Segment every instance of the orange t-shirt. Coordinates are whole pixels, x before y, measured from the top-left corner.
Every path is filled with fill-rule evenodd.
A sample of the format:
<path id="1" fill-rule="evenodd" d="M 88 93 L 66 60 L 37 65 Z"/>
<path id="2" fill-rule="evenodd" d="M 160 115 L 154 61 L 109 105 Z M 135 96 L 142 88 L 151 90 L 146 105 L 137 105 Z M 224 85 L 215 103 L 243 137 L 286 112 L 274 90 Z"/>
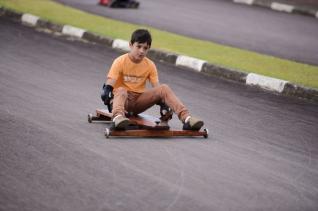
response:
<path id="1" fill-rule="evenodd" d="M 146 81 L 149 80 L 152 85 L 158 83 L 158 76 L 156 67 L 154 63 L 149 59 L 145 57 L 143 59 L 141 62 L 137 63 L 132 62 L 127 53 L 115 59 L 109 71 L 107 78 L 117 80 L 114 86 L 114 90 L 119 87 L 122 87 L 130 91 L 141 93 L 145 91 Z"/>

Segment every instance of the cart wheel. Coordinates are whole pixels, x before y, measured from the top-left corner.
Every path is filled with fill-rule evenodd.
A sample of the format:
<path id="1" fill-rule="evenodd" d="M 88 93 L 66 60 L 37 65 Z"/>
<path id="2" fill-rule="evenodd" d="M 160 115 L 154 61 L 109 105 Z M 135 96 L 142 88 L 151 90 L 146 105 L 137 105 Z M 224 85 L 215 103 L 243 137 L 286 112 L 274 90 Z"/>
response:
<path id="1" fill-rule="evenodd" d="M 110 132 L 109 128 L 105 128 L 105 132 L 104 133 L 106 138 L 109 138 L 110 134 Z"/>
<path id="2" fill-rule="evenodd" d="M 204 137 L 204 138 L 208 138 L 208 133 L 209 133 L 208 129 L 205 128 L 203 131 L 205 132 Z"/>
<path id="3" fill-rule="evenodd" d="M 91 123 L 92 123 L 93 116 L 90 112 L 90 114 L 88 114 L 88 122 Z"/>

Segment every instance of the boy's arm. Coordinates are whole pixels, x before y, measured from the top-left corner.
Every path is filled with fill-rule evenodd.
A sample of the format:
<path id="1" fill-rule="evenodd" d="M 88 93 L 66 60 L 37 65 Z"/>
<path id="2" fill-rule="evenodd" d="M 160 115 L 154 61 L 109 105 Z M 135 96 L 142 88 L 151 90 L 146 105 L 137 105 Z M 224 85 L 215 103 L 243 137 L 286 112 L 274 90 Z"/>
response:
<path id="1" fill-rule="evenodd" d="M 114 87 L 114 86 L 116 82 L 118 77 L 119 77 L 121 70 L 122 72 L 123 64 L 123 56 L 116 58 L 113 62 L 110 69 L 109 70 L 106 79 L 106 83 L 104 84 Z"/>
<path id="2" fill-rule="evenodd" d="M 158 74 L 156 66 L 152 61 L 151 63 L 151 71 L 149 76 L 149 80 L 152 86 L 152 87 L 156 87 L 160 85 L 159 81 Z"/>
<path id="3" fill-rule="evenodd" d="M 108 108 L 109 112 L 113 112 L 112 111 L 111 99 L 113 98 L 113 88 L 115 84 L 116 80 L 109 78 L 105 81 L 107 82 L 103 85 L 102 93 L 101 94 L 101 98 L 104 103 Z"/>
<path id="4" fill-rule="evenodd" d="M 114 86 L 116 82 L 116 80 L 115 79 L 107 78 L 106 83 L 106 85 L 110 85 L 110 86 L 114 87 Z"/>

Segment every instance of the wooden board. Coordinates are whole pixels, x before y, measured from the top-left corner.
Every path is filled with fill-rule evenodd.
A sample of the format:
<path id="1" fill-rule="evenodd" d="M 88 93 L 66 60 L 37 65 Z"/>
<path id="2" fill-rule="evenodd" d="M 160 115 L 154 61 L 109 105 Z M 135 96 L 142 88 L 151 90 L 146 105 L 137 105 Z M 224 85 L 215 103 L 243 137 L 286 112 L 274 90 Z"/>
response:
<path id="1" fill-rule="evenodd" d="M 121 131 L 117 130 L 110 130 L 106 128 L 105 135 L 108 139 L 111 136 L 130 137 L 191 137 L 195 136 L 207 138 L 208 136 L 208 131 L 209 130 L 205 129 L 202 131 L 179 130 L 161 130 L 163 131 L 155 130 L 125 130 Z"/>
<path id="2" fill-rule="evenodd" d="M 140 129 L 159 130 L 168 130 L 169 126 L 167 122 L 161 122 L 160 119 L 154 117 L 146 114 L 138 114 L 140 115 L 128 117 L 130 121 L 131 121 L 130 126 L 127 127 L 127 130 L 134 129 Z M 110 121 L 112 118 L 112 114 L 107 111 L 109 110 L 105 109 L 96 109 L 96 117 L 93 117 L 93 121 L 104 121 L 102 120 Z"/>
<path id="3" fill-rule="evenodd" d="M 130 121 L 134 124 L 139 125 L 141 129 L 158 130 L 168 130 L 169 128 L 169 126 L 167 122 L 161 122 L 160 119 L 154 117 L 149 115 L 143 114 L 138 114 L 140 115 L 136 116 L 129 117 Z"/>
<path id="4" fill-rule="evenodd" d="M 107 138 L 111 136 L 132 137 L 174 137 L 181 136 L 185 137 L 200 136 L 207 138 L 208 136 L 208 132 L 207 128 L 202 131 L 178 130 L 170 130 L 168 123 L 152 116 L 145 114 L 141 114 L 129 117 L 131 124 L 124 130 L 116 130 L 112 128 L 105 128 L 105 135 Z M 109 123 L 113 123 L 112 120 L 112 114 L 107 111 L 109 110 L 103 109 L 96 109 L 96 117 L 91 114 L 88 115 L 88 122 L 97 121 L 105 121 Z"/>
<path id="5" fill-rule="evenodd" d="M 97 121 L 101 121 L 110 123 L 112 122 L 111 119 L 112 121 L 111 114 L 105 109 L 97 109 L 96 111 L 96 115 L 90 114 L 92 113 L 88 114 L 88 122 L 91 123 Z"/>
<path id="6" fill-rule="evenodd" d="M 111 121 L 112 115 L 112 114 L 107 111 L 109 110 L 105 109 L 96 109 L 96 116 L 98 117 L 103 116 L 109 118 Z"/>

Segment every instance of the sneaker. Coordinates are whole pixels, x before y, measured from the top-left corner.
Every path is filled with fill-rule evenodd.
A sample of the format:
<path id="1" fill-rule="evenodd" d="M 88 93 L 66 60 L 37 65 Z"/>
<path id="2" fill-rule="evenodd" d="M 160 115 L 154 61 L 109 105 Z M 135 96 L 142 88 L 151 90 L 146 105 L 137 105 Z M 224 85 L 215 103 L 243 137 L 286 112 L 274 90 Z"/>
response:
<path id="1" fill-rule="evenodd" d="M 115 129 L 123 130 L 124 129 L 129 125 L 130 121 L 128 118 L 121 116 L 123 115 L 119 115 L 114 118 L 113 119 Z"/>
<path id="2" fill-rule="evenodd" d="M 187 117 L 183 126 L 183 130 L 200 130 L 203 125 L 204 125 L 204 122 L 201 120 L 200 120 L 197 118 L 190 116 L 188 117 Z"/>

